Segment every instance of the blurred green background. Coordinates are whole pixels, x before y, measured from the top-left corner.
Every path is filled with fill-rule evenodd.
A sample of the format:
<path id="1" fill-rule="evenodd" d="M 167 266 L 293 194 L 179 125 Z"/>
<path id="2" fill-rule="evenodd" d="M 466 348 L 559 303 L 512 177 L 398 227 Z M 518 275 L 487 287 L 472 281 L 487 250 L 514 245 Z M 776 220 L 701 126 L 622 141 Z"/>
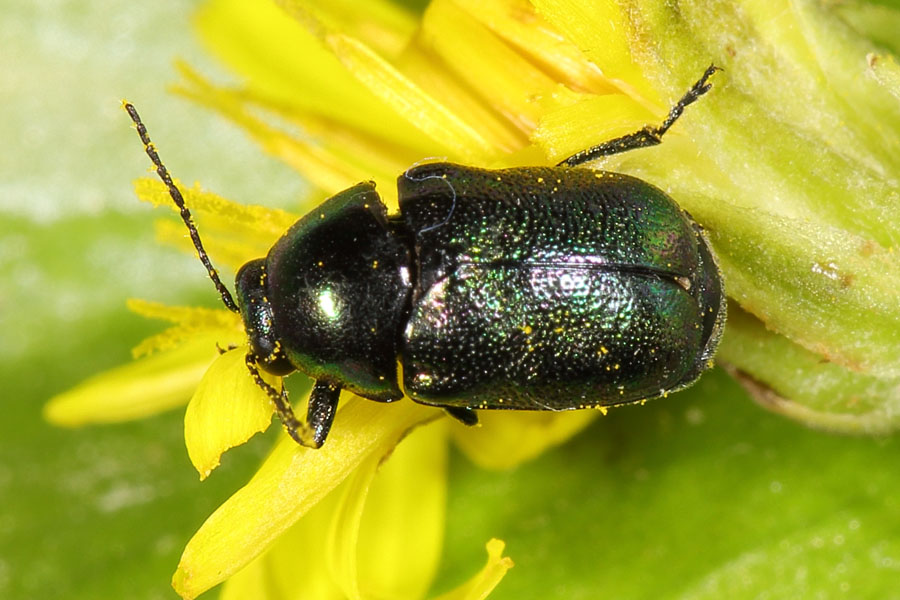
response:
<path id="1" fill-rule="evenodd" d="M 187 459 L 181 435 L 181 410 L 143 422 L 75 430 L 53 429 L 40 419 L 44 401 L 93 374 L 130 360 L 130 347 L 161 326 L 128 313 L 123 302 L 131 296 L 167 302 L 216 305 L 200 266 L 190 257 L 154 243 L 153 219 L 165 215 L 135 200 L 131 181 L 148 173 L 148 161 L 120 103 L 124 97 L 138 105 L 169 168 L 186 182 L 198 181 L 239 201 L 287 205 L 294 202 L 305 186 L 293 172 L 261 154 L 233 125 L 165 92 L 175 77 L 172 61 L 179 56 L 213 74 L 219 73 L 192 37 L 189 19 L 196 2 L 180 0 L 140 3 L 117 0 L 4 2 L 0 22 L 0 210 L 0 367 L 2 414 L 0 421 L 0 598 L 175 598 L 168 582 L 186 539 L 205 517 L 250 474 L 268 445 L 264 439 L 225 461 L 224 470 L 202 486 Z"/>
<path id="2" fill-rule="evenodd" d="M 125 299 L 135 297 L 180 304 L 216 305 L 216 297 L 196 260 L 153 242 L 153 211 L 135 200 L 130 183 L 147 172 L 148 162 L 119 102 L 124 97 L 137 104 L 168 166 L 176 176 L 242 202 L 292 207 L 305 191 L 302 181 L 285 167 L 261 154 L 236 127 L 164 91 L 175 78 L 172 59 L 181 57 L 215 78 L 227 77 L 193 41 L 189 20 L 195 1 L 175 0 L 156 2 L 34 0 L 4 3 L 0 25 L 0 136 L 0 382 L 0 599 L 175 598 L 168 584 L 185 541 L 211 511 L 252 473 L 275 431 L 226 456 L 223 467 L 201 486 L 182 446 L 181 410 L 136 423 L 71 430 L 52 429 L 40 419 L 43 402 L 92 374 L 128 361 L 130 347 L 160 327 L 126 312 Z M 895 475 L 899 444 L 893 439 L 840 438 L 813 432 L 759 410 L 730 379 L 717 370 L 690 391 L 640 409 L 616 410 L 571 442 L 512 472 L 480 472 L 455 453 L 452 460 L 446 555 L 436 588 L 447 590 L 483 564 L 483 543 L 493 535 L 508 541 L 507 552 L 517 563 L 492 598 L 900 598 L 900 479 Z"/>

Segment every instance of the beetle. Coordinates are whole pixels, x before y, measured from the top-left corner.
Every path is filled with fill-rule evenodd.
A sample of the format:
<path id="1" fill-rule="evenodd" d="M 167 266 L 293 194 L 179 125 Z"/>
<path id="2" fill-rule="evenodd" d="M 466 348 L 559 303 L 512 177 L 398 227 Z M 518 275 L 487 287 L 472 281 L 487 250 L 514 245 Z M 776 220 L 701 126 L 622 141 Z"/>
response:
<path id="1" fill-rule="evenodd" d="M 708 80 L 717 69 L 713 64 L 671 109 L 664 122 L 583 150 L 554 166 L 490 170 L 442 162 L 415 165 L 398 177 L 399 213 L 389 215 L 372 182 L 363 182 L 333 196 L 297 222 L 273 245 L 267 256 L 247 262 L 235 275 L 236 302 L 213 268 L 184 200 L 158 155 L 133 104 L 125 103 L 146 151 L 181 214 L 199 256 L 227 308 L 240 314 L 250 342 L 245 364 L 254 381 L 270 397 L 287 432 L 301 445 L 317 448 L 324 443 L 333 422 L 341 389 L 374 401 L 391 402 L 408 395 L 415 402 L 440 407 L 464 424 L 475 425 L 477 409 L 565 410 L 631 403 L 662 396 L 692 384 L 711 364 L 725 322 L 726 302 L 720 271 L 703 231 L 667 194 L 648 183 L 627 175 L 578 167 L 594 159 L 657 144 L 689 105 L 712 88 Z M 263 380 L 258 369 L 281 376 L 300 370 L 314 379 L 305 423 L 295 416 L 283 385 L 279 391 Z"/>

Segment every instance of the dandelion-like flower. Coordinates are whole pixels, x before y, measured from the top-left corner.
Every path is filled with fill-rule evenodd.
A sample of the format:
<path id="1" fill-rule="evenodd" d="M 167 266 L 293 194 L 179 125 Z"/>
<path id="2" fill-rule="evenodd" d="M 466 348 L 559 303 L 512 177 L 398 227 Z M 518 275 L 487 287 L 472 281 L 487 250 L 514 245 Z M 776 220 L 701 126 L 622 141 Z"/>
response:
<path id="1" fill-rule="evenodd" d="M 244 79 L 237 89 L 214 85 L 184 65 L 177 91 L 239 123 L 264 149 L 299 170 L 316 188 L 308 206 L 363 180 L 374 180 L 390 207 L 396 175 L 427 156 L 487 167 L 552 164 L 584 148 L 661 121 L 671 103 L 711 62 L 723 67 L 714 95 L 693 107 L 659 147 L 607 158 L 602 168 L 634 174 L 666 190 L 708 231 L 734 304 L 720 356 L 764 405 L 812 425 L 847 432 L 886 432 L 896 428 L 900 367 L 900 271 L 894 250 L 900 221 L 900 70 L 892 56 L 852 30 L 853 18 L 810 3 L 686 1 L 575 2 L 556 0 L 434 0 L 419 20 L 385 0 L 319 3 L 301 0 L 249 4 L 234 0 L 211 0 L 198 12 L 197 27 L 206 44 Z M 189 542 L 174 578 L 175 589 L 188 599 L 227 579 L 225 597 L 282 597 L 424 597 L 438 564 L 443 524 L 447 437 L 480 465 L 498 469 L 518 464 L 576 433 L 598 413 L 483 415 L 483 427 L 472 432 L 437 419 L 441 412 L 406 401 L 387 407 L 346 396 L 326 447 L 310 452 L 284 437 L 251 481 L 217 510 Z M 191 460 L 203 478 L 216 467 L 222 453 L 270 426 L 273 408 L 244 366 L 247 340 L 237 316 L 225 310 L 173 307 L 133 300 L 131 310 L 175 325 L 135 347 L 135 362 L 103 374 L 50 401 L 47 418 L 65 425 L 133 419 L 178 406 L 189 396 L 184 435 Z M 240 206 L 198 188 L 182 190 L 215 262 L 235 269 L 265 252 L 300 215 L 266 208 Z M 492 540 L 484 570 L 446 598 L 485 597 L 512 564 Z M 168 206 L 166 187 L 149 178 L 136 183 L 139 198 Z M 191 250 L 180 223 L 160 223 L 160 238 Z"/>

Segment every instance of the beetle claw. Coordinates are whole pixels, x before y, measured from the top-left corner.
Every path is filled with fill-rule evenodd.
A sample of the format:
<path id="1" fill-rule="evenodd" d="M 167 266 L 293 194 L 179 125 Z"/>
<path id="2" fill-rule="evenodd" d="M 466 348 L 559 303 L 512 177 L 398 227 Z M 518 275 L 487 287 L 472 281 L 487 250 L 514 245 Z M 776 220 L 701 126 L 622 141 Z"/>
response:
<path id="1" fill-rule="evenodd" d="M 305 447 L 316 449 L 321 447 L 330 429 L 336 410 L 340 387 L 317 380 L 310 397 L 307 424 L 301 421 L 296 417 L 284 386 L 279 391 L 262 379 L 257 366 L 257 356 L 248 352 L 245 361 L 248 369 L 255 382 L 269 397 L 273 403 L 275 410 L 287 433 L 299 444 Z"/>

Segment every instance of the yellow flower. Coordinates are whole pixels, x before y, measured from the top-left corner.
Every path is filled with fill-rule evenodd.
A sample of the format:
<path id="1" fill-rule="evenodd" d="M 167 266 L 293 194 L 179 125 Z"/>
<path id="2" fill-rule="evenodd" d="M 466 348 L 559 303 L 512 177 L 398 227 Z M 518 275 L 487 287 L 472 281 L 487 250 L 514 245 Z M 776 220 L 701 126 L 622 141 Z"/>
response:
<path id="1" fill-rule="evenodd" d="M 736 308 L 721 353 L 771 407 L 813 424 L 848 431 L 884 431 L 896 428 L 900 347 L 899 269 L 892 253 L 897 225 L 900 115 L 896 64 L 858 37 L 822 38 L 824 12 L 774 3 L 681 2 L 677 10 L 664 1 L 586 2 L 567 0 L 434 0 L 420 21 L 386 0 L 318 2 L 287 0 L 275 3 L 210 0 L 197 15 L 197 28 L 208 47 L 243 78 L 239 89 L 216 86 L 184 65 L 178 91 L 236 121 L 269 152 L 298 169 L 317 188 L 307 207 L 362 180 L 374 180 L 389 206 L 396 206 L 394 179 L 409 165 L 431 156 L 487 167 L 553 164 L 580 149 L 661 121 L 672 102 L 713 62 L 726 70 L 715 77 L 715 94 L 694 106 L 660 147 L 608 158 L 604 168 L 634 173 L 669 191 L 709 232 Z M 437 565 L 443 522 L 445 439 L 451 435 L 466 454 L 483 467 L 509 468 L 568 438 L 598 413 L 482 415 L 483 428 L 472 431 L 438 421 L 440 411 L 404 401 L 389 407 L 346 397 L 325 448 L 304 450 L 284 436 L 253 479 L 213 514 L 189 543 L 173 580 L 177 591 L 188 599 L 227 579 L 225 597 L 411 598 L 425 595 Z M 51 421 L 66 425 L 136 418 L 176 406 L 192 394 L 185 420 L 185 439 L 193 465 L 206 478 L 226 449 L 242 443 L 271 423 L 272 407 L 242 365 L 246 341 L 237 318 L 229 311 L 170 307 L 133 301 L 135 312 L 177 324 L 135 348 L 136 362 L 96 377 L 51 401 L 45 412 Z M 266 250 L 300 215 L 258 207 L 241 207 L 197 188 L 183 191 L 214 262 L 235 269 Z M 485 570 L 446 598 L 484 598 L 511 565 L 494 540 Z M 154 180 L 139 180 L 138 197 L 169 206 L 166 188 Z M 191 250 L 180 223 L 164 222 L 159 237 Z M 396 526 L 391 507 L 402 508 L 405 526 Z M 836 87 L 821 97 L 823 77 Z"/>

